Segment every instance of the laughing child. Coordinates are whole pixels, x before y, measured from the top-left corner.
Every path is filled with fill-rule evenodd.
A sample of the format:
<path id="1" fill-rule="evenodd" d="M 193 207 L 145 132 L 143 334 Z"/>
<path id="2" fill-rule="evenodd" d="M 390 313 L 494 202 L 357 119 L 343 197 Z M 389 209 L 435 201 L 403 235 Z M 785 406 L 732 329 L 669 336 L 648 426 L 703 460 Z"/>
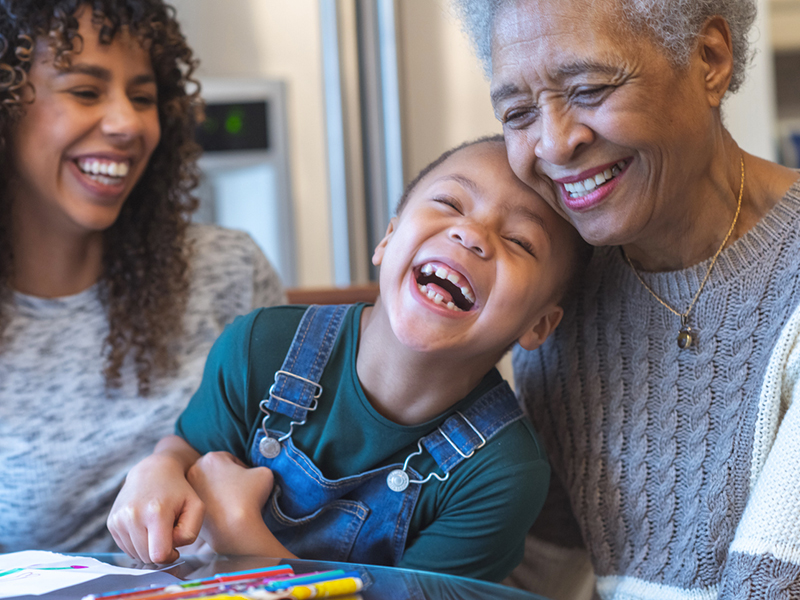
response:
<path id="1" fill-rule="evenodd" d="M 524 537 L 539 512 L 547 490 L 550 470 L 539 439 L 494 365 L 515 342 L 530 350 L 541 345 L 562 319 L 560 299 L 586 261 L 587 247 L 569 224 L 511 172 L 501 136 L 472 141 L 446 153 L 422 171 L 409 186 L 372 260 L 380 269 L 380 295 L 374 306 L 279 307 L 259 310 L 237 320 L 225 330 L 210 353 L 201 385 L 177 423 L 176 435 L 161 440 L 154 453 L 132 469 L 109 517 L 109 528 L 123 551 L 145 562 L 163 563 L 177 558 L 176 547 L 192 542 L 198 534 L 217 552 L 383 564 L 501 581 L 522 559 Z"/>

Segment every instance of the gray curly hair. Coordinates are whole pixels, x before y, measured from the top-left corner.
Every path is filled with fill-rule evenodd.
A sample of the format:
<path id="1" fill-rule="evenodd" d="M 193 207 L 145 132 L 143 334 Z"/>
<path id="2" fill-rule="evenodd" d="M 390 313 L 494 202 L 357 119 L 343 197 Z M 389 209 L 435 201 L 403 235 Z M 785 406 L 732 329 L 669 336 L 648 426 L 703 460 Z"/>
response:
<path id="1" fill-rule="evenodd" d="M 753 55 L 750 45 L 749 34 L 757 13 L 756 0 L 616 0 L 616 9 L 623 18 L 619 22 L 627 24 L 633 34 L 645 32 L 662 47 L 672 63 L 677 67 L 687 66 L 702 26 L 709 17 L 720 16 L 726 20 L 731 30 L 733 53 L 733 70 L 729 91 L 736 92 L 745 80 L 745 73 Z M 494 21 L 499 9 L 515 0 L 450 0 L 465 32 L 471 40 L 477 56 L 483 65 L 488 77 L 491 73 L 491 41 Z"/>

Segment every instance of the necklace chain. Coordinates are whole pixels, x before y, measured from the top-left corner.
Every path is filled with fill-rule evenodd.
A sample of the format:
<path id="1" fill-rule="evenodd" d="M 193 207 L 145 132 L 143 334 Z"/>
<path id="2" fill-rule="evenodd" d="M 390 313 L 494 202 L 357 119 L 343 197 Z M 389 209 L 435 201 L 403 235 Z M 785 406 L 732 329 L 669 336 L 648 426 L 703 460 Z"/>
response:
<path id="1" fill-rule="evenodd" d="M 741 208 L 745 178 L 743 155 L 740 159 L 741 174 L 739 195 L 738 196 L 737 207 L 733 221 L 722 243 L 714 255 L 704 277 L 687 310 L 683 313 L 679 312 L 658 296 L 654 291 L 644 280 L 634 266 L 624 249 L 622 251 L 625 258 L 639 281 L 658 302 L 674 314 L 681 318 L 681 325 L 685 330 L 688 326 L 688 318 L 705 285 L 718 258 L 728 241 L 733 232 L 739 216 Z"/>

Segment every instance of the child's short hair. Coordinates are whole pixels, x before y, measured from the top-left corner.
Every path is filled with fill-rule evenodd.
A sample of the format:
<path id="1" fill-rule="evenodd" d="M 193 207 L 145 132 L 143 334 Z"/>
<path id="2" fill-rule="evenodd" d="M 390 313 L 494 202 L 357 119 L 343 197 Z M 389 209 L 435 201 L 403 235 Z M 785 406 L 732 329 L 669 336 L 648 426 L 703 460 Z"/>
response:
<path id="1" fill-rule="evenodd" d="M 422 169 L 406 187 L 395 209 L 395 214 L 399 216 L 412 193 L 422 179 L 439 166 L 454 154 L 468 147 L 483 143 L 492 143 L 505 144 L 504 134 L 495 134 L 480 137 L 463 143 L 444 152 Z M 573 252 L 572 271 L 559 290 L 558 298 L 560 302 L 568 294 L 578 290 L 581 286 L 585 271 L 593 254 L 593 247 L 582 239 L 575 229 L 574 234 L 574 242 L 571 246 Z"/>
<path id="2" fill-rule="evenodd" d="M 503 134 L 495 134 L 480 137 L 463 143 L 444 152 L 422 169 L 410 183 L 406 187 L 395 209 L 395 214 L 399 215 L 402 211 L 410 195 L 422 179 L 451 156 L 456 153 L 465 148 L 482 143 L 491 142 L 505 144 L 505 142 Z"/>

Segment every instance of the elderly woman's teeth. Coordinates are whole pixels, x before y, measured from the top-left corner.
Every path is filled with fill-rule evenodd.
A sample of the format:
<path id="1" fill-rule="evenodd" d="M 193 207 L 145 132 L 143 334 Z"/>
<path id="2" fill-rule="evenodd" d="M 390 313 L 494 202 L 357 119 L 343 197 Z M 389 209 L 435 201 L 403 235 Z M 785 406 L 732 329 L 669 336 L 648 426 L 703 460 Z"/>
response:
<path id="1" fill-rule="evenodd" d="M 621 172 L 625 165 L 625 161 L 620 161 L 609 169 L 597 174 L 582 181 L 564 184 L 566 191 L 570 193 L 570 196 L 574 198 L 581 197 L 614 178 Z"/>

